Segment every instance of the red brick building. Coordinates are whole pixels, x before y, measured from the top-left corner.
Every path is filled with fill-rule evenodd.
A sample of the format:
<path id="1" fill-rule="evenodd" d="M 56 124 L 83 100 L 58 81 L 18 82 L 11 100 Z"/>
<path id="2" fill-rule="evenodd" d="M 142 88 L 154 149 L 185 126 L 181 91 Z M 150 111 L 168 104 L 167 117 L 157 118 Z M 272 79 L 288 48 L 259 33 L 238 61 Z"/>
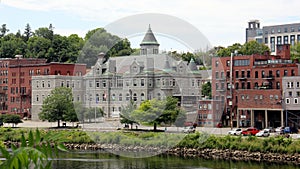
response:
<path id="1" fill-rule="evenodd" d="M 52 63 L 46 63 L 46 59 L 27 58 L 23 58 L 19 56 L 13 59 L 1 59 L 0 62 L 0 110 L 1 114 L 18 114 L 24 117 L 31 117 L 31 77 L 37 75 L 67 75 L 72 76 L 85 74 L 86 70 L 86 65 L 80 64 L 74 64 Z"/>
<path id="2" fill-rule="evenodd" d="M 215 108 L 222 111 L 222 116 L 216 116 L 220 119 L 213 119 L 220 122 L 226 126 L 230 126 L 243 127 L 254 126 L 258 128 L 284 126 L 284 116 L 282 102 L 282 78 L 288 76 L 296 76 L 299 74 L 298 69 L 298 64 L 294 63 L 290 60 L 290 45 L 277 45 L 277 55 L 249 55 L 226 57 L 214 57 L 212 60 L 212 93 L 214 101 L 219 101 L 220 104 L 216 105 Z M 218 113 L 218 111 L 214 109 L 214 113 Z"/>

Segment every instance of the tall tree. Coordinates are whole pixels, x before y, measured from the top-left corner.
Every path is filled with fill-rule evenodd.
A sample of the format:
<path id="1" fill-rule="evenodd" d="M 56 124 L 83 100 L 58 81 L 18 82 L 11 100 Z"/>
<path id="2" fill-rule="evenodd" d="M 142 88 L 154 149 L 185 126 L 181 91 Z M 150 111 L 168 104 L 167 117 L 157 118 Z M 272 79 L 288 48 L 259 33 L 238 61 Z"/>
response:
<path id="1" fill-rule="evenodd" d="M 7 32 L 9 32 L 9 29 L 6 28 L 6 24 L 2 24 L 1 28 L 0 29 L 0 37 L 4 37 Z"/>
<path id="2" fill-rule="evenodd" d="M 24 36 L 24 40 L 26 41 L 30 40 L 29 39 L 33 34 L 32 30 L 31 32 L 31 28 L 28 22 L 25 27 Z"/>
<path id="3" fill-rule="evenodd" d="M 73 96 L 72 95 L 72 90 L 71 88 L 63 87 L 59 87 L 52 90 L 50 96 L 49 96 L 43 101 L 42 110 L 40 114 L 39 112 L 39 118 L 42 120 L 48 120 L 49 122 L 53 122 L 57 121 L 58 127 L 60 127 L 60 121 L 69 121 L 73 122 L 76 115 L 72 100 Z"/>

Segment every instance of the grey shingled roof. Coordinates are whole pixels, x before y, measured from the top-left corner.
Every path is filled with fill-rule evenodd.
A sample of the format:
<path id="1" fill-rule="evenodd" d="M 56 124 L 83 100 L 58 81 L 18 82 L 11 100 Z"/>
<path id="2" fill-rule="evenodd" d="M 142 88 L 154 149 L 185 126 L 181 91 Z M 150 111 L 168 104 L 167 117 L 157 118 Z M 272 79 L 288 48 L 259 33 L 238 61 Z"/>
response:
<path id="1" fill-rule="evenodd" d="M 150 24 L 148 30 L 146 33 L 140 45 L 159 45 L 159 44 L 156 39 L 151 29 Z"/>

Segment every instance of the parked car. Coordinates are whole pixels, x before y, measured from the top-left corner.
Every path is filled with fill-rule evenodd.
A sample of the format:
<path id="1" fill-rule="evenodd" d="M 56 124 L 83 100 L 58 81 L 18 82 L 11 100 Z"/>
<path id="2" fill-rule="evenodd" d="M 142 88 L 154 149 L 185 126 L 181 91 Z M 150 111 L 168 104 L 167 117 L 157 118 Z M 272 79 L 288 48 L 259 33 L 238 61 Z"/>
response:
<path id="1" fill-rule="evenodd" d="M 184 133 L 194 133 L 195 131 L 195 127 L 193 126 L 187 126 L 189 127 L 185 127 L 183 130 Z"/>
<path id="2" fill-rule="evenodd" d="M 241 135 L 242 131 L 242 129 L 241 128 L 238 128 L 234 129 L 230 131 L 228 131 L 228 134 L 231 135 Z"/>
<path id="3" fill-rule="evenodd" d="M 275 129 L 273 127 L 270 127 L 266 128 L 263 130 L 267 130 L 271 133 L 275 132 Z"/>
<path id="4" fill-rule="evenodd" d="M 270 136 L 270 134 L 269 129 L 265 129 L 263 130 L 262 130 L 255 134 L 255 136 L 260 137 L 266 137 Z"/>
<path id="5" fill-rule="evenodd" d="M 260 131 L 256 128 L 250 127 L 251 128 L 247 128 L 247 129 L 242 131 L 242 135 L 245 135 L 243 136 L 248 135 L 254 135 Z"/>
<path id="6" fill-rule="evenodd" d="M 284 127 L 277 127 L 275 130 L 276 133 L 279 134 L 284 134 Z"/>

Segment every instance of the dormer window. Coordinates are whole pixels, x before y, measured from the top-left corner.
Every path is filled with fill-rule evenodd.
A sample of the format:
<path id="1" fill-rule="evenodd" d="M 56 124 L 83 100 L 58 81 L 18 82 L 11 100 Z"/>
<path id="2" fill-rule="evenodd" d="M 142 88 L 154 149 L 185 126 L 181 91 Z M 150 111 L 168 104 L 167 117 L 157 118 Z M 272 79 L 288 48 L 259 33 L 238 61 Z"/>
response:
<path id="1" fill-rule="evenodd" d="M 137 72 L 137 66 L 134 66 L 133 68 L 133 72 Z"/>

